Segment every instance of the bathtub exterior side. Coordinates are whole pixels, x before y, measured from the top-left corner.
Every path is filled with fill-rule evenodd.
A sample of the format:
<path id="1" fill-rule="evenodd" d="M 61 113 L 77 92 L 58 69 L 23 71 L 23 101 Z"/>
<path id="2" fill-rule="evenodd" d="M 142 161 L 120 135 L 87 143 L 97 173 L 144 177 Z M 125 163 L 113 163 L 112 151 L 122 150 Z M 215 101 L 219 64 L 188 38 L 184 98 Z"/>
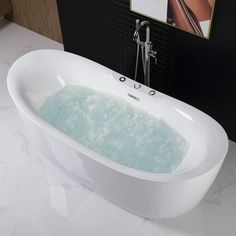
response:
<path id="1" fill-rule="evenodd" d="M 198 204 L 205 194 L 214 180 L 222 164 L 222 162 L 206 173 L 194 178 L 176 182 L 165 182 L 149 181 L 141 178 L 137 178 L 121 173 L 94 160 L 87 155 L 70 147 L 38 126 L 24 114 L 19 109 L 19 113 L 23 122 L 27 128 L 31 136 L 34 143 L 41 152 L 47 158 L 62 171 L 69 176 L 78 181 L 85 186 L 117 205 L 137 215 L 151 219 L 166 218 L 172 218 L 186 213 Z"/>

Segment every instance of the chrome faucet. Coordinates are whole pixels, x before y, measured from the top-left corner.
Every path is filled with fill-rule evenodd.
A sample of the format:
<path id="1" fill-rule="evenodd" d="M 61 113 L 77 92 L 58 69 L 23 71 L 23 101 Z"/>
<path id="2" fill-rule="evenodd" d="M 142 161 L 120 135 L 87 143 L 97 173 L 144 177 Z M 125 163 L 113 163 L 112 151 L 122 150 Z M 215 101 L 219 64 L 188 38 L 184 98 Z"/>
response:
<path id="1" fill-rule="evenodd" d="M 141 48 L 142 58 L 142 62 L 144 74 L 144 84 L 148 86 L 150 86 L 150 57 L 155 58 L 155 62 L 156 62 L 157 54 L 157 52 L 153 50 L 153 46 L 151 41 L 150 40 L 150 24 L 148 21 L 144 21 L 140 22 L 141 21 L 137 19 L 136 22 L 136 29 L 133 36 L 133 40 L 137 43 L 137 55 L 136 59 L 135 76 L 134 80 L 138 79 L 137 78 L 138 66 L 139 62 L 139 58 L 140 46 Z M 141 41 L 140 38 L 140 32 L 145 26 L 146 32 L 146 37 L 145 41 Z"/>

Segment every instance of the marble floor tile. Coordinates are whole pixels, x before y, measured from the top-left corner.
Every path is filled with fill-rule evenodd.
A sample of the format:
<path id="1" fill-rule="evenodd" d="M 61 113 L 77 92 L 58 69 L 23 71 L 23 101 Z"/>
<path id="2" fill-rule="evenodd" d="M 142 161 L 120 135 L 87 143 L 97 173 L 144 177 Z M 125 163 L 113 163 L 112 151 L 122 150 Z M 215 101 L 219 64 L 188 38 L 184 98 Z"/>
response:
<path id="1" fill-rule="evenodd" d="M 108 236 L 136 236 L 138 235 L 144 221 L 144 219 L 140 217 L 134 215 L 116 206 L 104 199 L 100 197 L 93 192 L 88 199 L 84 202 L 78 210 L 68 222 L 63 227 L 57 235 L 60 236 L 77 236 L 78 232 L 84 236 L 95 236 L 99 235 Z"/>

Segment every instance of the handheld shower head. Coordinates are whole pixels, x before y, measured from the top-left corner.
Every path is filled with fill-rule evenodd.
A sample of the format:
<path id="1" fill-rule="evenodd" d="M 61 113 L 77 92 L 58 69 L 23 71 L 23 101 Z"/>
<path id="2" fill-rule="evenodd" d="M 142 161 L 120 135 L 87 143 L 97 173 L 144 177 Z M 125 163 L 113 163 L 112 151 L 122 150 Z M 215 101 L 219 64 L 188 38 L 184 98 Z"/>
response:
<path id="1" fill-rule="evenodd" d="M 133 40 L 136 41 L 137 41 L 138 37 L 140 33 L 140 30 L 144 27 L 146 26 L 147 27 L 151 26 L 149 25 L 151 24 L 147 21 L 142 21 L 140 24 L 140 20 L 136 20 L 136 29 L 133 36 Z"/>

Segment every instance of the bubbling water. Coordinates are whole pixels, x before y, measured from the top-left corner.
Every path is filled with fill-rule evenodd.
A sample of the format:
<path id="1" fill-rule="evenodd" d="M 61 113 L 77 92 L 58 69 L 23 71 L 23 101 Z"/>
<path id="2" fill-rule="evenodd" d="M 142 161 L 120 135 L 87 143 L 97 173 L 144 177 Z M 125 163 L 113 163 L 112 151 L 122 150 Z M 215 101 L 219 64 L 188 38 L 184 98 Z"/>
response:
<path id="1" fill-rule="evenodd" d="M 157 173 L 171 173 L 176 170 L 183 160 L 187 152 L 189 145 L 187 141 L 163 120 L 155 118 L 146 112 L 133 106 L 124 100 L 118 97 L 86 87 L 80 86 L 67 86 L 47 98 L 40 110 L 41 115 L 45 120 L 58 129 L 92 150 L 111 160 L 123 165 L 136 169 L 148 172 Z"/>

